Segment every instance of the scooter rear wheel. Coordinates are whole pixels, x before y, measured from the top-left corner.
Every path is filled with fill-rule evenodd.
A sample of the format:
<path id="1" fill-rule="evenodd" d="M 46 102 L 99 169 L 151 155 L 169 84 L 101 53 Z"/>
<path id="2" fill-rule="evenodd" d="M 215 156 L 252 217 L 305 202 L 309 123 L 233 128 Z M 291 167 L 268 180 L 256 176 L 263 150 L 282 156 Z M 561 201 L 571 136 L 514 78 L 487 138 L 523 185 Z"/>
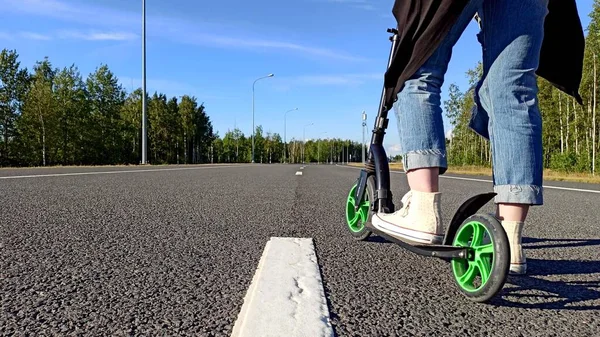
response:
<path id="1" fill-rule="evenodd" d="M 450 261 L 455 281 L 463 295 L 475 302 L 487 302 L 497 294 L 504 286 L 509 269 L 510 259 L 510 249 L 507 236 L 502 226 L 498 220 L 487 214 L 475 214 L 466 219 L 458 229 L 453 240 L 453 246 L 471 247 L 468 258 L 455 258 Z"/>
<path id="2" fill-rule="evenodd" d="M 373 213 L 371 210 L 371 204 L 372 200 L 375 200 L 375 193 L 376 189 L 375 181 L 373 176 L 368 176 L 366 184 L 366 188 L 363 200 L 355 200 L 354 194 L 355 194 L 357 187 L 357 183 L 353 185 L 348 195 L 346 203 L 346 217 L 347 229 L 354 238 L 359 241 L 366 240 L 372 233 L 365 225 L 371 221 Z M 355 211 L 355 205 L 360 202 L 360 207 L 358 211 Z"/>

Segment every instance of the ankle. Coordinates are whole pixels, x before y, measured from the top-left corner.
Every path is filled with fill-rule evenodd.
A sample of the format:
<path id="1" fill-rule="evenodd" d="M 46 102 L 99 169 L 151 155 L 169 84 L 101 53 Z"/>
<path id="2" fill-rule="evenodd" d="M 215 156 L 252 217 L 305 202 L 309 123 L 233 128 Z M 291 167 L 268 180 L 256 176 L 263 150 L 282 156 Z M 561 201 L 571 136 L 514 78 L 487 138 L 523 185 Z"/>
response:
<path id="1" fill-rule="evenodd" d="M 525 204 L 515 204 L 501 203 L 497 205 L 496 214 L 497 219 L 502 221 L 519 222 L 524 222 L 528 214 L 529 209 L 529 205 Z"/>
<path id="2" fill-rule="evenodd" d="M 508 241 L 510 246 L 511 256 L 511 263 L 524 262 L 525 258 L 522 248 L 522 233 L 524 225 L 524 221 L 502 221 L 501 223 L 507 235 Z"/>
<path id="3" fill-rule="evenodd" d="M 516 237 L 520 239 L 522 234 L 522 232 L 524 225 L 524 221 L 502 220 L 501 219 L 501 223 L 506 232 L 509 237 Z"/>
<path id="4" fill-rule="evenodd" d="M 412 169 L 407 171 L 407 178 L 410 189 L 414 191 L 425 192 L 439 192 L 439 168 L 434 167 L 432 168 L 424 168 Z"/>

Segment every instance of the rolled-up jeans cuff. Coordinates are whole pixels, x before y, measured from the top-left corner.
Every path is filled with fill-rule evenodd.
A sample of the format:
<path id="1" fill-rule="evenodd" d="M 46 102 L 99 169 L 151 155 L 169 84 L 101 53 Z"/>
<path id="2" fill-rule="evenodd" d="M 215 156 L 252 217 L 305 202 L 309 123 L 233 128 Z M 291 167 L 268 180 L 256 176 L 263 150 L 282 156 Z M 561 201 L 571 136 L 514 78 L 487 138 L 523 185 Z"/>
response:
<path id="1" fill-rule="evenodd" d="M 494 187 L 494 192 L 497 194 L 495 198 L 495 203 L 511 203 L 533 205 L 543 205 L 543 187 L 534 185 L 498 185 Z"/>
<path id="2" fill-rule="evenodd" d="M 442 150 L 434 149 L 427 150 L 423 150 L 411 151 L 403 155 L 403 167 L 405 172 L 414 169 L 422 168 L 439 167 L 441 174 L 445 173 L 447 169 L 447 159 L 445 154 Z"/>

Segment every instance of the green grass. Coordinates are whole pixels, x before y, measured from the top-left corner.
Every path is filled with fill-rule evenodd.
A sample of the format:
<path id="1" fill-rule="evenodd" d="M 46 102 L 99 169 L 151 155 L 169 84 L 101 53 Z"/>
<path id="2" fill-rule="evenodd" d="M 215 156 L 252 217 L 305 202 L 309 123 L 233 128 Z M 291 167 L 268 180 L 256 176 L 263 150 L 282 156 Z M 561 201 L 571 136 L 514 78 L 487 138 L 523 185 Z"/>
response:
<path id="1" fill-rule="evenodd" d="M 554 181 L 576 182 L 598 184 L 600 183 L 600 175 L 593 175 L 589 173 L 568 173 L 547 169 L 545 169 L 543 176 L 545 180 Z M 492 168 L 472 165 L 467 165 L 465 166 L 452 166 L 448 168 L 447 173 L 476 175 L 492 176 Z M 403 167 L 401 163 L 390 163 L 390 169 L 395 170 L 403 170 Z M 350 163 L 350 166 L 362 167 L 362 163 Z"/>

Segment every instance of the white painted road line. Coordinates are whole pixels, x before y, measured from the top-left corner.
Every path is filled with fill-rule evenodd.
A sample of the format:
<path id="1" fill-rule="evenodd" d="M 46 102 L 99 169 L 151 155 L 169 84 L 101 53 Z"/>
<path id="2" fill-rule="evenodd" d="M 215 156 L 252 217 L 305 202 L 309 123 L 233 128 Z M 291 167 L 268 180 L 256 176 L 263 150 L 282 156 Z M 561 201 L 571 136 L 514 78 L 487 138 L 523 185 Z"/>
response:
<path id="1" fill-rule="evenodd" d="M 555 189 L 572 191 L 583 192 L 600 194 L 600 191 L 598 190 L 579 189 L 575 188 L 571 188 L 555 186 L 551 186 L 543 185 L 543 188 L 551 189 Z"/>
<path id="2" fill-rule="evenodd" d="M 600 190 L 595 190 L 583 189 L 563 187 L 557 186 L 543 185 L 543 189 L 553 189 L 573 191 L 600 194 Z M 442 179 L 447 179 L 462 180 L 479 182 L 492 183 L 492 180 L 481 179 L 473 178 L 458 177 L 445 175 L 438 176 Z M 361 167 L 340 166 L 338 167 L 342 167 L 361 170 Z M 390 173 L 399 174 L 405 174 L 405 172 L 399 171 L 390 171 Z"/>
<path id="3" fill-rule="evenodd" d="M 312 239 L 308 238 L 283 238 L 273 237 L 267 243 L 252 282 L 245 297 L 244 302 L 233 329 L 232 337 L 254 337 L 283 336 L 290 337 L 299 336 L 306 337 L 335 336 L 329 318 L 329 313 L 323 288 L 317 259 Z"/>
<path id="4" fill-rule="evenodd" d="M 67 173 L 45 174 L 32 175 L 10 176 L 4 176 L 0 177 L 0 179 L 13 179 L 34 178 L 47 177 L 70 176 L 90 175 L 109 174 L 136 173 L 152 172 L 171 171 L 190 170 L 209 169 L 213 168 L 236 167 L 242 167 L 247 165 L 213 165 L 209 166 L 196 167 L 174 168 L 153 169 L 137 170 L 132 170 L 110 171 L 81 172 Z"/>

